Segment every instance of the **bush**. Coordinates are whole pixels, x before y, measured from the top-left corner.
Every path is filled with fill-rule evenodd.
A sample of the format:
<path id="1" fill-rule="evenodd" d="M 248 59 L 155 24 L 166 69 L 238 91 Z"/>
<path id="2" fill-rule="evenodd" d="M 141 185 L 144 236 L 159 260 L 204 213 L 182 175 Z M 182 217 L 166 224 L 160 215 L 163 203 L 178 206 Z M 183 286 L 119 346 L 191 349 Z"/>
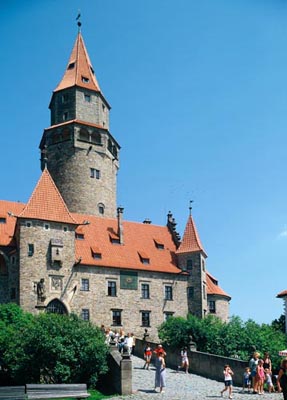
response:
<path id="1" fill-rule="evenodd" d="M 159 329 L 159 336 L 162 341 L 174 348 L 179 348 L 183 346 L 188 346 L 191 339 L 191 336 L 196 345 L 198 351 L 229 357 L 239 358 L 244 360 L 248 360 L 255 347 L 262 355 L 266 350 L 270 353 L 274 368 L 280 361 L 278 354 L 279 350 L 286 348 L 286 336 L 275 324 L 258 324 L 252 320 L 244 322 L 237 316 L 231 318 L 230 322 L 227 323 L 212 315 L 209 315 L 202 320 L 192 315 L 188 315 L 187 319 L 180 317 L 173 317 L 161 325 Z"/>
<path id="2" fill-rule="evenodd" d="M 10 384 L 41 383 L 74 383 L 85 382 L 91 387 L 95 387 L 98 377 L 107 371 L 107 357 L 108 349 L 104 342 L 104 338 L 100 329 L 74 315 L 68 316 L 44 313 L 36 316 L 23 312 L 20 308 L 14 305 L 0 306 L 0 354 L 6 374 L 5 378 Z"/>

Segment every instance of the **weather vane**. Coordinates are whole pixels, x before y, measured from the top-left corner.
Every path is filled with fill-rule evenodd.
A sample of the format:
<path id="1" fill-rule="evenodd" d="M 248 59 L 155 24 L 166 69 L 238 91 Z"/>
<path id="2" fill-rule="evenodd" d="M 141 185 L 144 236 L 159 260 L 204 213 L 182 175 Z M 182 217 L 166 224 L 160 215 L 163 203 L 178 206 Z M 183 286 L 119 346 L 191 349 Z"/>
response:
<path id="1" fill-rule="evenodd" d="M 190 200 L 189 205 L 190 203 L 189 207 L 189 211 L 191 216 L 192 204 L 194 201 L 192 200 Z"/>
<path id="2" fill-rule="evenodd" d="M 81 22 L 80 20 L 81 16 L 80 10 L 79 9 L 78 14 L 76 18 L 76 21 L 79 21 L 77 23 L 79 31 L 80 33 L 82 23 Z"/>

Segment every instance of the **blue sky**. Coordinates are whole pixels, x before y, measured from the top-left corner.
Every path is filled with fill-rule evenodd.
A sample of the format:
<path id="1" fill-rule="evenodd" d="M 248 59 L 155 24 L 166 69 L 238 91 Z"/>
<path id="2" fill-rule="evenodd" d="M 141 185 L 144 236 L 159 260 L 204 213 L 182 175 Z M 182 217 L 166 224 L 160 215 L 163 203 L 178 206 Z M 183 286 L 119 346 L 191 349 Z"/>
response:
<path id="1" fill-rule="evenodd" d="M 283 312 L 283 302 L 275 297 L 277 293 L 287 288 L 286 272 L 287 256 L 287 170 L 286 166 L 287 128 L 287 2 L 283 0 L 180 0 L 176 2 L 169 0 L 96 0 L 14 1 L 1 2 L 0 28 L 1 40 L 1 76 L 0 109 L 2 115 L 0 141 L 0 199 L 27 202 L 40 174 L 39 145 L 43 130 L 51 124 L 48 107 L 52 92 L 62 76 L 77 34 L 76 17 L 80 8 L 82 16 L 82 33 L 102 90 L 111 105 L 111 132 L 121 146 L 121 166 L 118 178 L 118 203 L 125 208 L 124 215 L 127 220 L 141 221 L 148 217 L 156 224 L 165 225 L 168 211 L 172 211 L 178 223 L 178 230 L 182 235 L 188 216 L 189 199 L 193 199 L 193 216 L 208 257 L 208 271 L 217 277 L 222 288 L 232 296 L 230 314 L 269 323 Z"/>

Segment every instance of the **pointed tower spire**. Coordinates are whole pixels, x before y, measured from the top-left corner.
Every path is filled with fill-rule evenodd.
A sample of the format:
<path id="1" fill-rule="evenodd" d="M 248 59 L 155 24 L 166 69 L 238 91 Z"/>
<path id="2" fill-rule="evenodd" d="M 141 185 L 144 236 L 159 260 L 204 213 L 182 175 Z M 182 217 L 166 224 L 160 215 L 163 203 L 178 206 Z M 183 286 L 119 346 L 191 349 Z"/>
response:
<path id="1" fill-rule="evenodd" d="M 195 224 L 192 217 L 191 210 L 191 206 L 190 208 L 190 213 L 185 229 L 182 241 L 176 253 L 178 254 L 183 253 L 196 252 L 200 251 L 201 252 L 207 257 L 207 255 L 204 249 L 202 244 Z"/>
<path id="2" fill-rule="evenodd" d="M 71 87 L 76 86 L 95 91 L 101 92 L 100 87 L 95 75 L 94 70 L 85 46 L 83 38 L 79 30 L 72 52 L 70 56 L 68 64 L 63 77 L 61 81 L 58 85 L 54 91 L 55 92 Z"/>

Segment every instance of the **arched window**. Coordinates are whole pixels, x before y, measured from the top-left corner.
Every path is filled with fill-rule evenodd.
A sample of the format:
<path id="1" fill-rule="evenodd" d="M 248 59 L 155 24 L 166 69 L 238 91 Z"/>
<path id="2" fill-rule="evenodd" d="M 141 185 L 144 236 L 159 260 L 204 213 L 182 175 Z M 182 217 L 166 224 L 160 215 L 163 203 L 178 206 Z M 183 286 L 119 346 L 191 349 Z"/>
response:
<path id="1" fill-rule="evenodd" d="M 90 137 L 89 133 L 87 129 L 81 128 L 79 134 L 79 140 L 85 141 L 89 142 L 89 137 Z"/>
<path id="2" fill-rule="evenodd" d="M 104 215 L 105 209 L 105 207 L 103 203 L 99 203 L 98 206 L 98 210 L 100 215 Z"/>
<path id="3" fill-rule="evenodd" d="M 47 313 L 63 314 L 67 314 L 67 310 L 65 306 L 60 300 L 56 299 L 54 299 L 47 305 L 46 310 Z"/>
<path id="4" fill-rule="evenodd" d="M 101 144 L 101 134 L 98 132 L 93 132 L 91 135 L 91 143 L 96 144 Z"/>
<path id="5" fill-rule="evenodd" d="M 63 128 L 61 134 L 62 132 L 62 139 L 63 141 L 71 139 L 70 138 L 70 129 L 66 127 L 67 128 Z"/>
<path id="6" fill-rule="evenodd" d="M 8 273 L 7 265 L 5 260 L 4 256 L 0 254 L 0 275 L 7 275 Z"/>

